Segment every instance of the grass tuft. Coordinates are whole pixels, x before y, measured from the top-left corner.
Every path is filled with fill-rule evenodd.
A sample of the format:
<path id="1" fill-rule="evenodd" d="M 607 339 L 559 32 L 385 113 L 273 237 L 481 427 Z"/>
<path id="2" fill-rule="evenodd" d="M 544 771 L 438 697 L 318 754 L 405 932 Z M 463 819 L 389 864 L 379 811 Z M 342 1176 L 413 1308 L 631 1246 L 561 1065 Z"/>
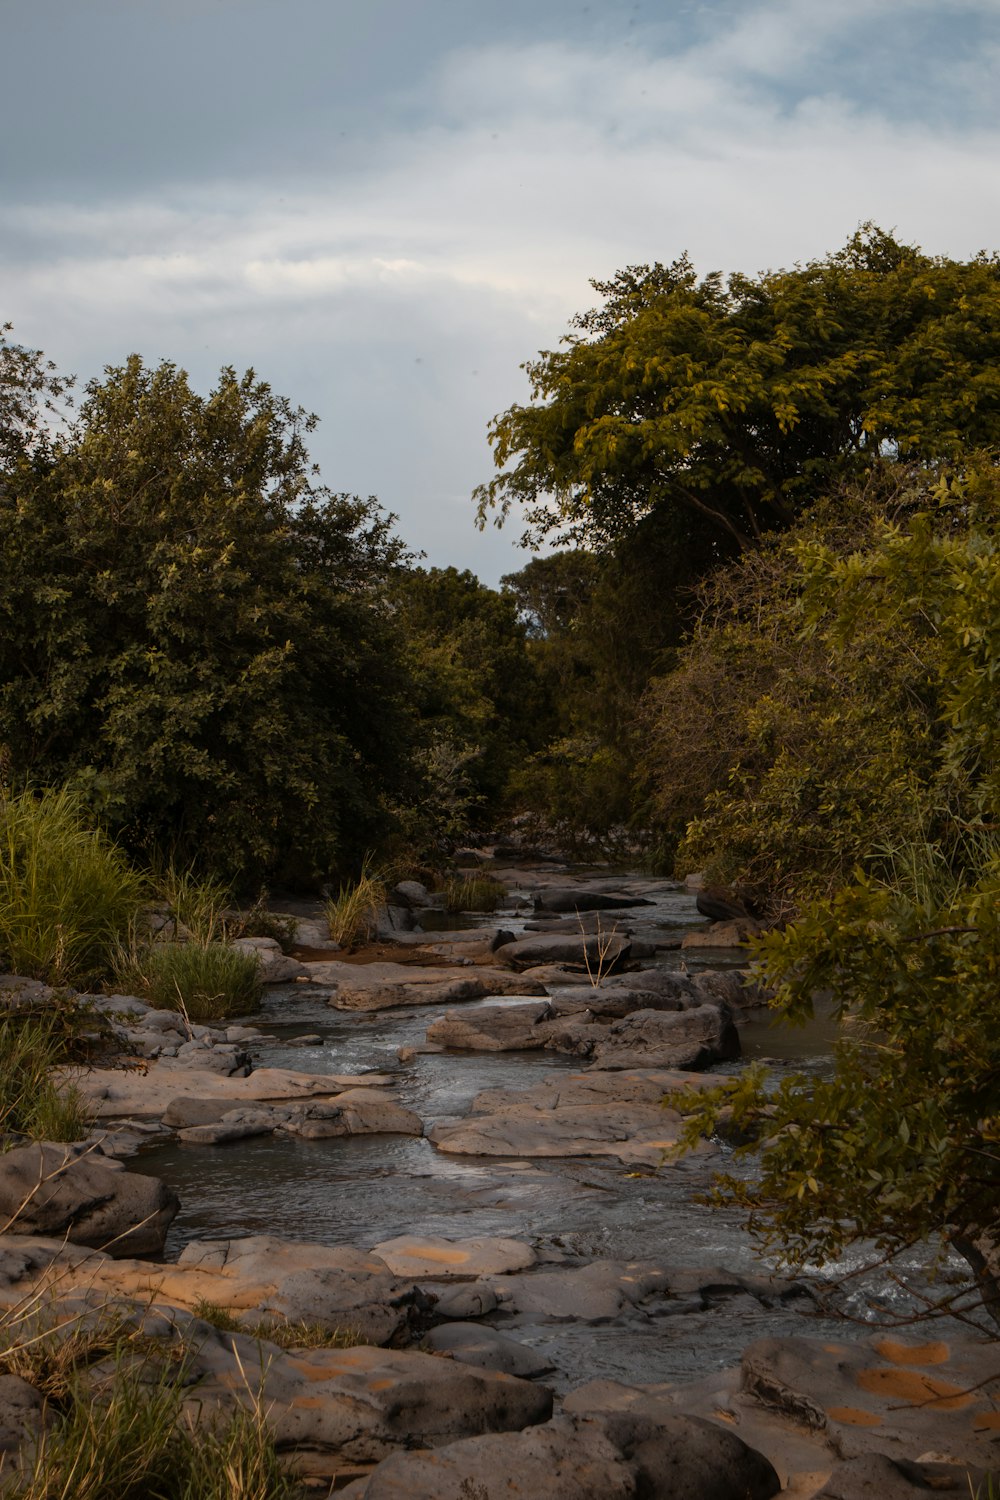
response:
<path id="1" fill-rule="evenodd" d="M 243 1321 L 222 1305 L 202 1299 L 193 1308 L 194 1315 L 210 1323 L 222 1332 L 238 1332 L 260 1341 L 265 1341 L 286 1349 L 348 1348 L 363 1345 L 366 1341 L 358 1330 L 348 1327 L 330 1328 L 324 1325 L 305 1321 L 283 1321 L 272 1319 L 262 1319 L 252 1323 Z"/>
<path id="2" fill-rule="evenodd" d="M 492 912 L 503 906 L 507 898 L 507 890 L 503 883 L 488 875 L 473 874 L 469 875 L 455 875 L 447 880 L 444 887 L 446 909 L 451 912 L 464 912 L 487 913 Z"/>
<path id="3" fill-rule="evenodd" d="M 59 985 L 72 984 L 82 987 L 99 982 L 110 972 L 115 951 L 136 919 L 145 893 L 141 877 L 132 870 L 121 851 L 99 831 L 88 827 L 82 801 L 70 791 L 35 793 L 27 791 L 11 796 L 0 795 L 0 956 L 12 971 Z"/>
<path id="4" fill-rule="evenodd" d="M 386 904 L 387 896 L 386 880 L 381 873 L 371 868 L 370 861 L 366 856 L 358 882 L 341 886 L 336 898 L 327 903 L 325 913 L 329 926 L 331 940 L 342 948 L 351 949 L 373 940 L 377 933 L 379 909 Z"/>
<path id="5" fill-rule="evenodd" d="M 0 1135 L 21 1134 L 35 1139 L 62 1142 L 78 1141 L 86 1137 L 93 1121 L 93 1114 L 74 1085 L 67 1085 L 57 1089 L 50 1076 L 51 1070 L 72 1056 L 72 1024 L 65 1019 L 69 1006 L 33 1014 L 13 1010 L 0 1023 Z"/>
<path id="6" fill-rule="evenodd" d="M 208 1023 L 250 1013 L 258 1006 L 262 989 L 256 957 L 219 943 L 182 943 L 157 941 L 143 948 L 133 947 L 122 954 L 117 981 L 158 1009 L 183 1010 L 194 1022 Z"/>

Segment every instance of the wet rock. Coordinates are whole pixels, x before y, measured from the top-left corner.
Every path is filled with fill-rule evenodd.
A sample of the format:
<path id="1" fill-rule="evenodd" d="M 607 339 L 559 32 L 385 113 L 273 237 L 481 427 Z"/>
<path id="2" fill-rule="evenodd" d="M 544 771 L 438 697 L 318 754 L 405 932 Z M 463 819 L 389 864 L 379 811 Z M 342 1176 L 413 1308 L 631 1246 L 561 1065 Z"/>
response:
<path id="1" fill-rule="evenodd" d="M 334 986 L 327 1003 L 337 1009 L 371 1011 L 416 1005 L 456 1004 L 468 1000 L 482 999 L 491 994 L 545 994 L 544 988 L 515 976 L 505 969 L 478 967 L 459 970 L 453 967 L 432 968 L 391 963 L 355 964 L 329 962 L 307 965 L 312 981 Z"/>
<path id="2" fill-rule="evenodd" d="M 508 1155 L 526 1158 L 582 1156 L 612 1156 L 624 1161 L 660 1164 L 665 1150 L 676 1141 L 680 1117 L 662 1106 L 663 1093 L 700 1075 L 635 1070 L 578 1075 L 560 1072 L 530 1090 L 487 1090 L 474 1099 L 471 1114 L 461 1121 L 437 1124 L 428 1134 L 435 1146 L 446 1153 L 493 1156 Z M 716 1149 L 707 1142 L 700 1149 L 708 1153 Z"/>
<path id="3" fill-rule="evenodd" d="M 427 1042 L 455 1050 L 500 1051 L 541 1048 L 546 1042 L 546 1032 L 539 1024 L 552 1018 L 552 1008 L 548 1002 L 536 1002 L 523 1005 L 480 1006 L 462 1011 L 450 1011 L 430 1026 L 426 1032 Z"/>
<path id="4" fill-rule="evenodd" d="M 608 932 L 601 934 L 577 934 L 540 934 L 526 937 L 500 947 L 496 955 L 501 962 L 523 971 L 535 966 L 567 963 L 587 967 L 593 975 L 615 972 L 628 960 L 632 946 L 628 937 Z"/>
<path id="5" fill-rule="evenodd" d="M 438 1354 L 445 1354 L 462 1363 L 528 1379 L 537 1377 L 553 1369 L 552 1364 L 528 1346 L 499 1333 L 493 1328 L 461 1322 L 453 1322 L 431 1329 L 422 1342 L 424 1348 Z"/>
<path id="6" fill-rule="evenodd" d="M 92 1153 L 77 1156 L 71 1147 L 36 1143 L 12 1149 L 0 1156 L 0 1220 L 11 1234 L 66 1237 L 72 1244 L 105 1248 L 112 1257 L 154 1254 L 162 1250 L 167 1231 L 180 1205 L 175 1194 L 158 1179 L 126 1171 Z"/>
<path id="7" fill-rule="evenodd" d="M 460 1240 L 406 1235 L 380 1243 L 373 1248 L 372 1254 L 380 1257 L 396 1275 L 418 1278 L 425 1276 L 442 1277 L 478 1277 L 526 1269 L 535 1264 L 535 1253 L 526 1242 L 496 1237 L 483 1237 Z"/>
<path id="8" fill-rule="evenodd" d="M 580 913 L 648 906 L 654 904 L 645 897 L 623 892 L 611 893 L 589 888 L 564 886 L 547 888 L 533 893 L 533 900 L 536 911 L 546 911 L 556 913 Z"/>
<path id="9" fill-rule="evenodd" d="M 246 1105 L 336 1096 L 351 1088 L 385 1088 L 395 1081 L 386 1074 L 342 1075 L 320 1075 L 279 1068 L 258 1068 L 246 1076 L 224 1076 L 202 1067 L 203 1055 L 196 1050 L 197 1063 L 160 1058 L 142 1074 L 113 1069 L 65 1070 L 64 1076 L 72 1080 L 98 1118 L 163 1119 L 169 1111 L 173 1120 L 180 1125 L 187 1101 L 197 1101 L 200 1112 L 189 1120 L 192 1125 L 207 1122 L 207 1101 L 217 1101 L 216 1120 L 229 1110 Z"/>
<path id="10" fill-rule="evenodd" d="M 694 1009 L 677 1012 L 641 1010 L 611 1023 L 591 1053 L 595 1066 L 602 1068 L 635 1068 L 648 1067 L 698 1070 L 718 1061 L 734 1059 L 740 1055 L 739 1036 L 729 1009 L 714 1005 L 702 1005 Z"/>

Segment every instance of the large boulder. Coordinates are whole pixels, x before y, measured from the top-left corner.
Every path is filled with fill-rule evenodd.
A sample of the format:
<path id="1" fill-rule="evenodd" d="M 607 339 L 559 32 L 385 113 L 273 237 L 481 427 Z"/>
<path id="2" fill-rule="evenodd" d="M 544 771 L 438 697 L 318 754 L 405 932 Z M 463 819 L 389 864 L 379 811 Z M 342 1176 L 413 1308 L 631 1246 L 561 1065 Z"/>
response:
<path id="1" fill-rule="evenodd" d="M 535 910 L 557 913 L 577 913 L 621 909 L 652 905 L 648 898 L 622 892 L 611 893 L 580 887 L 551 887 L 535 892 L 533 897 Z"/>
<path id="2" fill-rule="evenodd" d="M 168 1228 L 180 1206 L 176 1195 L 158 1179 L 125 1170 L 93 1152 L 78 1154 L 71 1147 L 36 1142 L 0 1154 L 0 1223 L 9 1234 L 66 1238 L 72 1244 L 104 1249 L 113 1257 L 147 1256 L 162 1251 Z"/>
<path id="3" fill-rule="evenodd" d="M 677 1500 L 769 1500 L 781 1487 L 772 1465 L 735 1435 L 694 1418 L 676 1417 L 657 1423 L 625 1414 L 602 1417 L 559 1416 L 544 1425 L 519 1432 L 468 1439 L 431 1452 L 394 1455 L 343 1491 L 344 1500 L 523 1500 Z"/>
<path id="4" fill-rule="evenodd" d="M 521 1005 L 478 1006 L 460 1011 L 450 1011 L 429 1026 L 426 1035 L 427 1042 L 454 1050 L 499 1051 L 538 1049 L 546 1045 L 547 1035 L 544 1023 L 552 1019 L 553 1013 L 550 1003 L 536 1001 Z"/>
<path id="5" fill-rule="evenodd" d="M 575 933 L 539 934 L 519 939 L 497 949 L 496 958 L 502 963 L 523 971 L 536 966 L 569 963 L 585 968 L 595 978 L 615 972 L 627 961 L 631 953 L 631 943 L 628 937 L 608 931 L 598 934 Z"/>
<path id="6" fill-rule="evenodd" d="M 701 1005 L 694 1009 L 678 1012 L 640 1010 L 609 1025 L 591 1053 L 595 1066 L 604 1069 L 655 1067 L 698 1070 L 718 1061 L 736 1059 L 740 1054 L 739 1035 L 728 1008 L 715 1005 Z"/>

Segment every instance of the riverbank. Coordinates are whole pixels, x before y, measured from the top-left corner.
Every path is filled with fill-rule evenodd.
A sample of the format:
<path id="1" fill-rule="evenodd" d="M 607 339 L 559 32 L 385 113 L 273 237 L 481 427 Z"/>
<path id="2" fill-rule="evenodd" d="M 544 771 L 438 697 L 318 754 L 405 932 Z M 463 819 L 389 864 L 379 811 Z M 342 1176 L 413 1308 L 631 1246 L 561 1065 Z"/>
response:
<path id="1" fill-rule="evenodd" d="M 732 967 L 740 955 L 707 946 L 692 894 L 671 883 L 547 869 L 503 871 L 513 904 L 488 926 L 430 935 L 402 931 L 402 908 L 393 917 L 400 973 L 387 953 L 329 956 L 321 928 L 303 917 L 293 971 L 272 987 L 261 1016 L 227 1029 L 186 1028 L 182 1018 L 131 1004 L 126 1037 L 144 1059 L 141 1070 L 88 1073 L 79 1079 L 102 1119 L 88 1160 L 126 1161 L 178 1193 L 182 1204 L 158 1259 L 138 1261 L 11 1234 L 1 1244 L 8 1307 L 41 1288 L 165 1309 L 190 1342 L 207 1341 L 197 1388 L 217 1402 L 240 1397 L 235 1372 L 254 1340 L 217 1334 L 195 1310 L 219 1305 L 247 1324 L 266 1318 L 320 1325 L 367 1341 L 361 1349 L 307 1357 L 261 1345 L 267 1401 L 281 1448 L 309 1470 L 320 1494 L 351 1481 L 356 1495 L 492 1495 L 497 1471 L 518 1477 L 524 1494 L 845 1495 L 859 1474 L 880 1474 L 881 1495 L 921 1493 L 903 1463 L 951 1463 L 958 1479 L 989 1464 L 997 1431 L 989 1385 L 963 1397 L 989 1370 L 990 1347 L 954 1330 L 923 1346 L 827 1317 L 816 1296 L 825 1287 L 780 1277 L 758 1260 L 735 1220 L 694 1203 L 723 1147 L 707 1142 L 703 1156 L 661 1166 L 677 1121 L 658 1102 L 667 1086 L 699 1087 L 714 1075 L 677 1069 L 739 1067 L 740 1036 L 754 1030 Z M 691 1489 L 693 1469 L 668 1475 L 658 1458 L 667 1443 L 708 1464 L 714 1488 Z M 345 1401 L 355 1413 L 361 1390 L 370 1421 L 345 1438 Z M 467 1389 L 440 1381 L 456 1366 L 485 1372 Z M 774 1475 L 729 1442 L 734 1433 L 765 1455 Z M 576 893 L 566 913 L 551 910 L 558 891 Z M 586 1489 L 587 1462 L 605 1487 Z M 434 1449 L 434 1460 L 407 1455 L 414 1446 Z M 120 998 L 98 1002 L 121 1016 Z"/>

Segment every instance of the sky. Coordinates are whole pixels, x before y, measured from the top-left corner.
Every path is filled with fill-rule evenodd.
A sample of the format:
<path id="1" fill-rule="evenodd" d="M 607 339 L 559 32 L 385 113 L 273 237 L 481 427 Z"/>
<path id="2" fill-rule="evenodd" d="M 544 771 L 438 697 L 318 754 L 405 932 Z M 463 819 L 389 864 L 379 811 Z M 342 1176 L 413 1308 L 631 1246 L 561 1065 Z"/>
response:
<path id="1" fill-rule="evenodd" d="M 207 394 L 221 365 L 251 366 L 279 392 L 321 417 L 310 448 L 330 488 L 377 497 L 428 565 L 470 568 L 489 584 L 528 562 L 516 520 L 478 532 L 470 492 L 493 473 L 489 419 L 529 394 L 522 363 L 557 345 L 573 315 L 597 301 L 590 285 L 626 265 L 671 261 L 686 250 L 700 272 L 784 267 L 837 250 L 867 220 L 932 253 L 964 258 L 1000 245 L 1000 0 L 501 0 L 0 0 L 3 71 L 0 110 L 0 321 L 13 320 L 15 337 L 86 380 L 137 351 L 150 363 L 172 360 Z"/>

